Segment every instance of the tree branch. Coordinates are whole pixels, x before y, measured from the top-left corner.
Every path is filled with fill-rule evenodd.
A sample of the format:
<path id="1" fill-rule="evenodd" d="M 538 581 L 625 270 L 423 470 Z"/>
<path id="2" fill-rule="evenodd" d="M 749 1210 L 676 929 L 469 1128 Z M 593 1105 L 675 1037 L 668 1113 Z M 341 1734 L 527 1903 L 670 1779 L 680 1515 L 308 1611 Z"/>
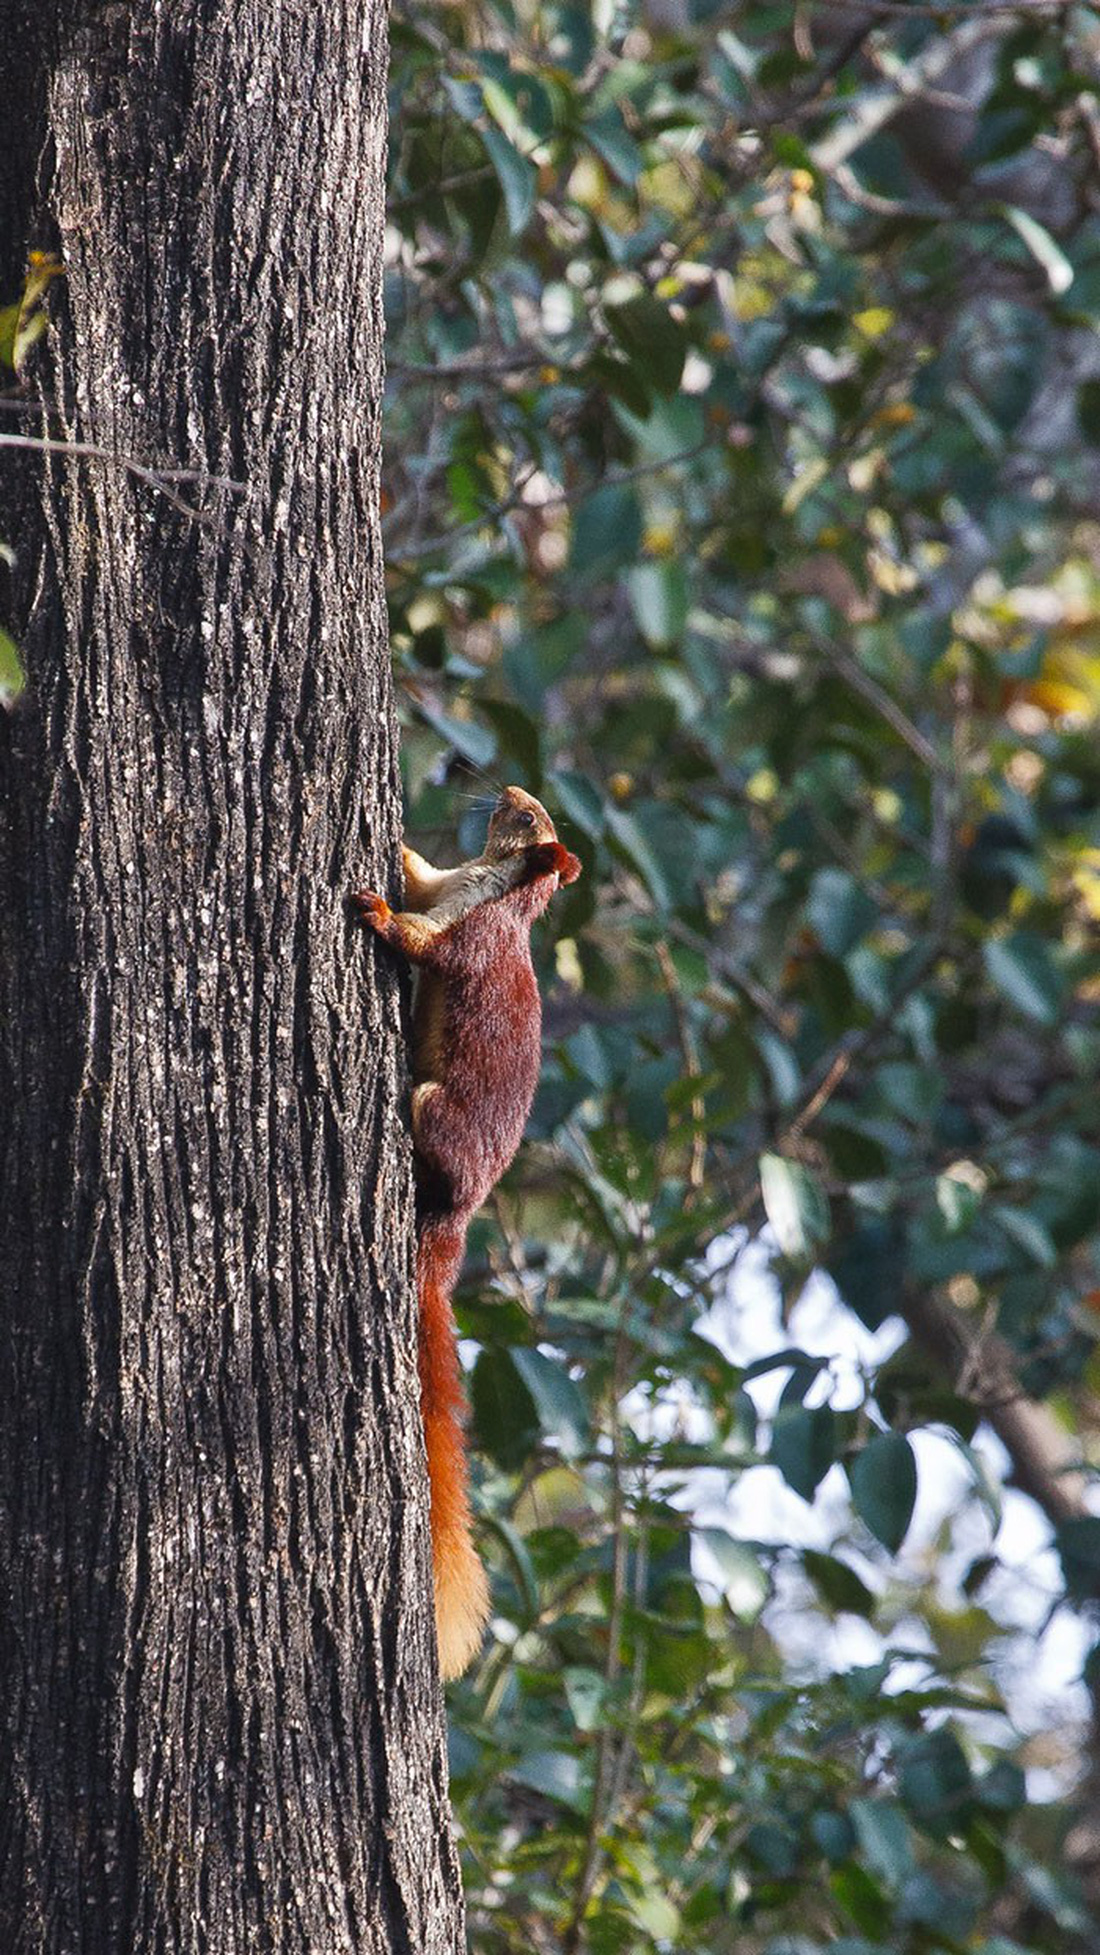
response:
<path id="1" fill-rule="evenodd" d="M 914 1289 L 907 1290 L 900 1301 L 900 1311 L 914 1338 L 949 1374 L 956 1388 L 981 1414 L 1000 1439 L 1011 1459 L 1013 1482 L 1033 1499 L 1055 1528 L 1092 1513 L 1087 1498 L 1089 1482 L 1081 1467 L 1080 1454 L 1046 1406 L 1028 1397 L 1020 1382 L 1014 1357 L 1007 1343 L 997 1333 L 973 1332 L 962 1313 L 943 1298 Z"/>

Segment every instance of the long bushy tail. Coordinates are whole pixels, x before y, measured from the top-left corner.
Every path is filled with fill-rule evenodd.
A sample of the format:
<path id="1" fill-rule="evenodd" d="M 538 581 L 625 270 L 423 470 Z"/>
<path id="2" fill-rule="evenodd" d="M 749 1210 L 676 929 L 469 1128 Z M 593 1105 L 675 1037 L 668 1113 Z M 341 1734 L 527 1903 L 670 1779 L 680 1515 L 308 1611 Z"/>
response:
<path id="1" fill-rule="evenodd" d="M 490 1606 L 485 1571 L 473 1544 L 464 1425 L 465 1405 L 451 1302 L 465 1247 L 465 1225 L 452 1215 L 428 1215 L 421 1220 L 417 1256 L 417 1278 L 420 1316 L 419 1363 L 422 1408 L 431 1494 L 431 1529 L 440 1669 L 445 1679 L 456 1677 L 465 1669 L 480 1645 Z"/>

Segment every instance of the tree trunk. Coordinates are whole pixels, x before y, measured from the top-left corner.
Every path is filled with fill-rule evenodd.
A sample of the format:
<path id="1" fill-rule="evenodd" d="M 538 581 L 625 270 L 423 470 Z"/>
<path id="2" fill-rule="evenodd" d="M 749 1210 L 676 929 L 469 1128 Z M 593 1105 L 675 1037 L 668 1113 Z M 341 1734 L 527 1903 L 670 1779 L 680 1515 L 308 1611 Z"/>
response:
<path id="1" fill-rule="evenodd" d="M 1 58 L 4 299 L 27 244 L 63 255 L 38 384 L 59 410 L 48 431 L 105 453 L 33 456 L 6 467 L 0 535 L 18 547 L 13 621 L 30 677 L 25 700 L 0 730 L 0 1938 L 5 1955 L 274 1955 L 457 1950 L 463 1938 L 434 1653 L 410 1270 L 411 1204 L 396 977 L 346 921 L 349 884 L 393 885 L 400 812 L 378 528 L 385 26 L 382 0 L 7 0 Z M 150 485 L 118 459 L 198 476 Z"/>

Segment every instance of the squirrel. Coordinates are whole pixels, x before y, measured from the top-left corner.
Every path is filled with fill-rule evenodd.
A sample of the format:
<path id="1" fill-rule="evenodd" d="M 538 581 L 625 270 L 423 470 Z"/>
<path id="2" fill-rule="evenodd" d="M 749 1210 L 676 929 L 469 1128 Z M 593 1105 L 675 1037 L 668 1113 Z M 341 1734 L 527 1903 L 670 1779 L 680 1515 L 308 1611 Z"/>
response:
<path id="1" fill-rule="evenodd" d="M 530 929 L 560 885 L 576 881 L 582 865 L 558 840 L 552 821 L 539 801 L 516 786 L 507 786 L 494 807 L 482 856 L 450 870 L 438 870 L 411 848 L 403 848 L 406 908 L 396 914 L 375 891 L 354 892 L 351 900 L 360 920 L 417 967 L 419 976 L 412 1035 L 413 1088 L 411 1114 L 417 1181 L 417 1275 L 421 1404 L 429 1473 L 436 1622 L 441 1673 L 448 1680 L 461 1674 L 479 1648 L 490 1608 L 486 1573 L 473 1543 L 464 1430 L 465 1403 L 452 1308 L 469 1222 L 515 1157 L 537 1085 L 541 1056 L 541 1008 L 529 944 Z"/>

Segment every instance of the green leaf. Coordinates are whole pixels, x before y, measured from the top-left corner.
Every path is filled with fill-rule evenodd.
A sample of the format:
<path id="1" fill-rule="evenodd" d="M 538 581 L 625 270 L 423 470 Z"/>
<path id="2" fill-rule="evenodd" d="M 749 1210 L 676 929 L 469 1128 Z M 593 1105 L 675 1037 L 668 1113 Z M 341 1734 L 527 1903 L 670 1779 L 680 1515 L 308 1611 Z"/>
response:
<path id="1" fill-rule="evenodd" d="M 570 770 L 553 770 L 549 777 L 556 798 L 565 815 L 585 834 L 597 840 L 605 828 L 606 811 L 600 794 L 588 777 Z"/>
<path id="2" fill-rule="evenodd" d="M 862 1855 L 873 1873 L 895 1891 L 909 1878 L 914 1866 L 914 1856 L 910 1832 L 903 1813 L 897 1805 L 882 1801 L 860 1798 L 852 1801 L 849 1809 L 856 1831 Z"/>
<path id="3" fill-rule="evenodd" d="M 624 185 L 633 188 L 643 167 L 643 158 L 638 146 L 625 128 L 620 111 L 615 107 L 609 107 L 587 119 L 584 126 L 584 135 L 606 164 Z"/>
<path id="4" fill-rule="evenodd" d="M 600 488 L 582 500 L 574 515 L 570 559 L 570 567 L 575 576 L 586 581 L 607 575 L 635 557 L 641 542 L 642 522 L 637 494 L 631 485 L 610 484 Z"/>
<path id="5" fill-rule="evenodd" d="M 681 1918 L 679 1911 L 666 1893 L 651 1889 L 645 1893 L 630 1893 L 628 1900 L 630 1913 L 653 1943 L 661 1947 L 672 1947 L 680 1926 Z"/>
<path id="6" fill-rule="evenodd" d="M 584 1812 L 587 1802 L 581 1784 L 580 1761 L 576 1754 L 546 1749 L 526 1753 L 518 1763 L 509 1768 L 507 1776 L 514 1783 L 528 1788 L 555 1802 L 577 1812 Z"/>
<path id="7" fill-rule="evenodd" d="M 910 1525 L 917 1492 L 917 1473 L 915 1457 L 908 1439 L 900 1433 L 888 1432 L 877 1435 L 865 1446 L 850 1466 L 849 1472 L 855 1509 L 868 1528 L 889 1552 L 896 1554 Z"/>
<path id="8" fill-rule="evenodd" d="M 1062 1522 L 1056 1533 L 1056 1544 L 1061 1558 L 1068 1594 L 1079 1602 L 1100 1600 L 1100 1516 L 1088 1515 Z"/>
<path id="9" fill-rule="evenodd" d="M 848 871 L 832 867 L 824 867 L 815 873 L 806 907 L 807 918 L 824 949 L 833 957 L 843 958 L 862 938 L 877 914 L 876 906 Z"/>
<path id="10" fill-rule="evenodd" d="M 829 1259 L 828 1269 L 844 1300 L 869 1329 L 877 1330 L 895 1310 L 904 1265 L 903 1236 L 894 1222 L 872 1219 L 855 1227 Z"/>
<path id="11" fill-rule="evenodd" d="M 793 1260 L 807 1261 L 828 1235 L 830 1220 L 828 1202 L 813 1176 L 802 1164 L 768 1152 L 761 1157 L 759 1165 L 762 1194 L 766 1213 L 780 1250 Z"/>
<path id="12" fill-rule="evenodd" d="M 585 653 L 586 639 L 583 620 L 579 615 L 570 614 L 529 630 L 505 646 L 503 662 L 512 689 L 530 712 L 541 720 L 545 713 L 545 695 Z"/>
<path id="13" fill-rule="evenodd" d="M 850 1857 L 855 1845 L 854 1829 L 845 1814 L 827 1810 L 820 1810 L 812 1815 L 810 1822 L 811 1835 L 823 1855 L 833 1866 Z"/>
<path id="14" fill-rule="evenodd" d="M 496 731 L 502 771 L 506 779 L 514 778 L 509 764 L 515 762 L 521 778 L 537 781 L 541 772 L 541 728 L 536 718 L 522 708 L 508 701 L 488 699 L 482 702 L 482 712 Z"/>
<path id="15" fill-rule="evenodd" d="M 662 650 L 674 646 L 681 636 L 687 619 L 689 596 L 685 566 L 681 563 L 661 561 L 640 563 L 628 573 L 628 586 L 633 610 L 642 635 L 650 645 Z"/>
<path id="16" fill-rule="evenodd" d="M 958 1740 L 950 1729 L 945 1727 L 918 1737 L 903 1749 L 900 1762 L 899 1787 L 902 1800 L 915 1819 L 938 1835 L 960 1831 L 971 1791 L 971 1772 Z"/>
<path id="17" fill-rule="evenodd" d="M 772 1091 L 781 1107 L 787 1108 L 795 1104 L 801 1088 L 802 1077 L 798 1062 L 788 1043 L 766 1025 L 754 1029 L 755 1043 Z"/>
<path id="18" fill-rule="evenodd" d="M 851 1566 L 837 1556 L 810 1549 L 804 1549 L 801 1555 L 802 1565 L 825 1602 L 831 1609 L 870 1618 L 873 1614 L 875 1602 L 874 1596 Z"/>
<path id="19" fill-rule="evenodd" d="M 15 338 L 22 310 L 22 301 L 20 300 L 0 309 L 0 365 L 14 371 L 15 367 Z"/>
<path id="20" fill-rule="evenodd" d="M 638 873 L 659 908 L 665 911 L 673 907 L 672 893 L 661 866 L 634 816 L 622 809 L 609 807 L 606 812 L 606 829 L 621 853 Z"/>
<path id="21" fill-rule="evenodd" d="M 818 1486 L 836 1459 L 836 1435 L 834 1414 L 829 1406 L 810 1408 L 800 1405 L 780 1406 L 773 1423 L 770 1453 L 770 1460 L 781 1472 L 788 1485 L 807 1502 L 811 1502 Z"/>
<path id="22" fill-rule="evenodd" d="M 482 132 L 482 139 L 501 185 L 511 235 L 517 238 L 525 229 L 535 207 L 537 176 L 536 167 L 497 129 L 487 129 Z"/>
<path id="23" fill-rule="evenodd" d="M 1032 1262 L 1045 1269 L 1055 1268 L 1058 1260 L 1058 1251 L 1047 1227 L 1031 1211 L 998 1204 L 991 1209 L 990 1214 L 1004 1232 L 1022 1249 Z"/>
<path id="24" fill-rule="evenodd" d="M 904 1119 L 916 1126 L 925 1125 L 936 1115 L 943 1098 L 943 1083 L 935 1071 L 926 1066 L 901 1062 L 886 1062 L 877 1069 L 876 1084 L 886 1104 Z"/>
<path id="25" fill-rule="evenodd" d="M 732 1612 L 739 1620 L 750 1622 L 757 1618 L 768 1597 L 768 1579 L 765 1571 L 753 1550 L 722 1529 L 703 1527 L 695 1530 L 695 1535 L 718 1563 L 722 1578 L 722 1592 Z"/>
<path id="26" fill-rule="evenodd" d="M 876 1940 L 889 1931 L 893 1911 L 886 1895 L 879 1884 L 859 1864 L 845 1864 L 835 1870 L 829 1884 L 841 1905 L 851 1916 L 857 1927 Z"/>
<path id="27" fill-rule="evenodd" d="M 0 707 L 11 710 L 25 688 L 25 675 L 17 645 L 7 632 L 0 628 Z"/>
<path id="28" fill-rule="evenodd" d="M 578 1731 L 588 1733 L 599 1729 L 607 1695 L 607 1685 L 601 1672 L 591 1668 L 573 1666 L 564 1668 L 562 1680 L 569 1710 Z"/>
<path id="29" fill-rule="evenodd" d="M 1100 445 L 1100 379 L 1089 379 L 1080 383 L 1077 392 L 1077 421 L 1083 435 L 1093 445 Z"/>
<path id="30" fill-rule="evenodd" d="M 575 1457 L 587 1448 L 591 1441 L 588 1413 L 579 1389 L 561 1362 L 549 1358 L 536 1349 L 520 1348 L 511 1353 L 515 1368 L 534 1402 L 543 1433 L 556 1438 L 566 1459 Z"/>
<path id="31" fill-rule="evenodd" d="M 1045 1025 L 1053 1025 L 1058 1019 L 1064 996 L 1064 986 L 1049 943 L 1032 931 L 1019 930 L 1010 936 L 988 940 L 982 948 L 988 976 L 1001 994 L 1021 1013 Z"/>
<path id="32" fill-rule="evenodd" d="M 622 348 L 639 367 L 658 393 L 672 395 L 678 388 L 682 375 L 687 343 L 683 330 L 672 318 L 666 307 L 644 291 L 620 303 L 606 303 L 605 310 L 611 332 Z"/>
<path id="33" fill-rule="evenodd" d="M 526 150 L 544 141 L 553 133 L 554 109 L 551 94 L 540 77 L 527 68 L 517 68 L 495 51 L 483 51 L 478 59 L 483 74 L 482 91 L 486 107 L 510 140 Z"/>
<path id="34" fill-rule="evenodd" d="M 475 80 L 457 79 L 441 73 L 440 81 L 456 113 L 465 123 L 474 123 L 484 111 L 484 102 L 481 87 Z"/>
<path id="35" fill-rule="evenodd" d="M 534 1398 L 516 1364 L 517 1353 L 502 1349 L 493 1349 L 480 1352 L 474 1367 L 470 1389 L 471 1404 L 480 1444 L 502 1467 L 515 1469 L 524 1462 L 539 1434 L 540 1422 Z"/>
<path id="36" fill-rule="evenodd" d="M 976 1180 L 960 1172 L 957 1165 L 937 1177 L 935 1185 L 936 1202 L 947 1234 L 956 1235 L 966 1230 L 973 1221 L 982 1203 L 983 1189 Z"/>
<path id="37" fill-rule="evenodd" d="M 497 749 L 496 738 L 492 732 L 477 722 L 462 720 L 442 712 L 423 700 L 417 703 L 421 716 L 458 753 L 478 768 L 486 768 L 495 757 Z"/>

